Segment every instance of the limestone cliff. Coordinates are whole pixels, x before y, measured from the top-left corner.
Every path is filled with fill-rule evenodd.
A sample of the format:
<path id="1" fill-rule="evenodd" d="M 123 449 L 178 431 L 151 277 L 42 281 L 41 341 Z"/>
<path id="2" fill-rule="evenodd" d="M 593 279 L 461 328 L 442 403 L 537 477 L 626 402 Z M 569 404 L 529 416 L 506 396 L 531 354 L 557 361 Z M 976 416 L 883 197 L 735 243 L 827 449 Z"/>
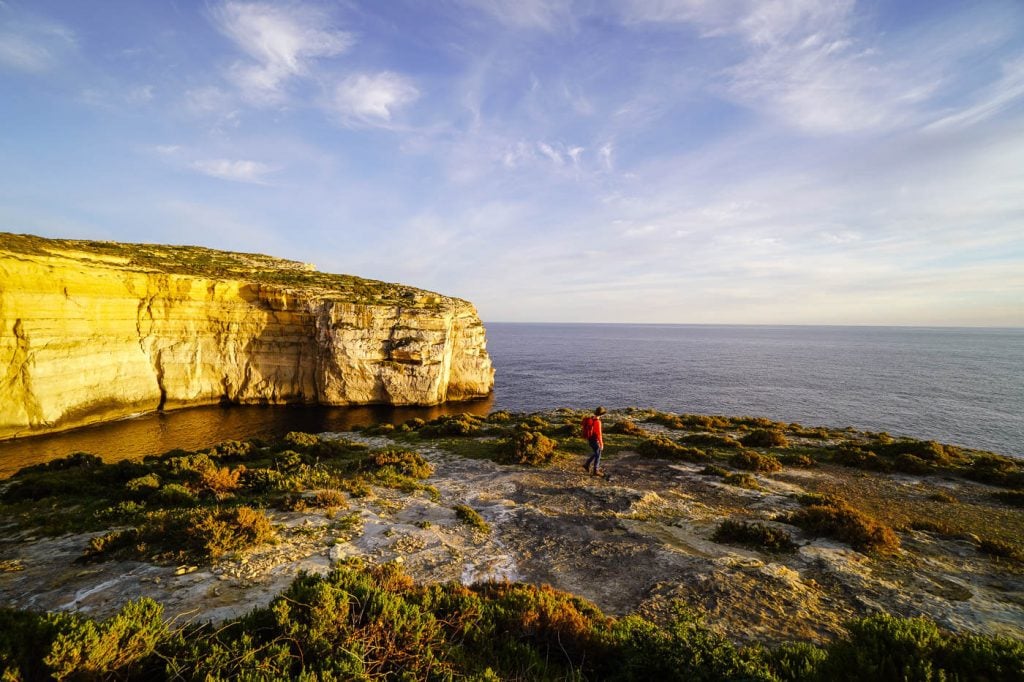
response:
<path id="1" fill-rule="evenodd" d="M 485 331 L 471 303 L 408 287 L 315 271 L 312 266 L 259 255 L 228 253 L 203 248 L 59 240 L 0 233 L 0 438 L 54 431 L 140 412 L 222 402 L 279 404 L 284 403 L 429 405 L 486 396 L 493 387 L 493 371 L 485 344 Z"/>

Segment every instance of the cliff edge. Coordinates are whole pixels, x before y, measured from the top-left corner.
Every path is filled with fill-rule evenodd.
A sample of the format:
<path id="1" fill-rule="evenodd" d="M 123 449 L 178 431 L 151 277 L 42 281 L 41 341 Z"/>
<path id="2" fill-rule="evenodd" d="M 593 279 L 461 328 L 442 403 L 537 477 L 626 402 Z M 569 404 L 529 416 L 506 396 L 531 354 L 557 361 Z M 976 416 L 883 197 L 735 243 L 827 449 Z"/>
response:
<path id="1" fill-rule="evenodd" d="M 485 329 L 471 303 L 401 285 L 317 272 L 313 266 L 262 255 L 233 253 L 193 247 L 46 239 L 0 232 L 0 439 L 56 431 L 147 411 L 216 403 L 353 405 L 358 404 L 429 405 L 486 396 L 493 388 L 493 368 L 486 350 Z"/>

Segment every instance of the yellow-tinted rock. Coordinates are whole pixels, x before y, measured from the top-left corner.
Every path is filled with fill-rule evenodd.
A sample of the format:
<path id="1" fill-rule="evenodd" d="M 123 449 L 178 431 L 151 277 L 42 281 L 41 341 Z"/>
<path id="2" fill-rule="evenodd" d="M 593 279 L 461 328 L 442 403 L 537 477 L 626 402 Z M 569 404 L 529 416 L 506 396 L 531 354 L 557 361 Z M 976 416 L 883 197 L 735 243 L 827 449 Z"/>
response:
<path id="1" fill-rule="evenodd" d="M 167 409 L 220 402 L 427 405 L 486 396 L 493 388 L 493 370 L 486 350 L 484 329 L 471 303 L 407 287 L 317 272 L 304 264 L 264 256 L 228 253 L 199 248 L 52 240 L 0 233 L 0 438 L 58 430 L 160 408 Z"/>

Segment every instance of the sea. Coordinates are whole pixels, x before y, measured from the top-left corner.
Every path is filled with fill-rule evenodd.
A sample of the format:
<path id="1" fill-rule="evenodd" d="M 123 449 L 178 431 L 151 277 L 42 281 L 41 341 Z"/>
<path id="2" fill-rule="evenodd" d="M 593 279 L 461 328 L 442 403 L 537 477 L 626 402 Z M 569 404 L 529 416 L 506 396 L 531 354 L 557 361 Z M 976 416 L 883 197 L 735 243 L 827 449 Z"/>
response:
<path id="1" fill-rule="evenodd" d="M 357 425 L 466 412 L 483 415 L 492 410 L 531 412 L 563 407 L 587 409 L 602 405 L 610 409 L 635 406 L 682 413 L 761 416 L 810 426 L 847 427 L 914 437 L 1024 457 L 1024 329 L 872 327 L 487 323 L 488 348 L 496 369 L 496 390 L 488 399 L 429 408 L 257 406 L 215 406 L 144 415 L 52 435 L 25 438 L 0 443 L 0 476 L 8 476 L 20 467 L 77 452 L 90 452 L 114 460 L 179 449 L 200 449 L 225 440 L 278 436 L 291 431 L 341 431 Z"/>

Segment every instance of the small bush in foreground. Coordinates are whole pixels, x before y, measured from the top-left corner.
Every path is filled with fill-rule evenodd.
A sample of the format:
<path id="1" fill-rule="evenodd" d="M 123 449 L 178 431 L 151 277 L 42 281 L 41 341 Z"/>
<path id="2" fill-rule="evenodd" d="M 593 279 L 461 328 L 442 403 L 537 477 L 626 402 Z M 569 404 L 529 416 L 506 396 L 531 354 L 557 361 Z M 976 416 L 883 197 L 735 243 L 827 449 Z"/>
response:
<path id="1" fill-rule="evenodd" d="M 891 528 L 855 509 L 845 502 L 835 498 L 827 498 L 822 501 L 817 501 L 804 509 L 789 514 L 783 521 L 797 526 L 814 535 L 829 537 L 846 543 L 862 553 L 873 552 L 885 553 L 895 551 L 899 546 L 899 540 Z"/>
<path id="2" fill-rule="evenodd" d="M 761 523 L 750 523 L 727 519 L 720 523 L 712 537 L 715 542 L 730 544 L 738 544 L 774 552 L 794 552 L 797 547 L 789 534 L 783 530 L 770 527 Z"/>
<path id="3" fill-rule="evenodd" d="M 761 454 L 750 450 L 741 450 L 730 457 L 729 464 L 735 468 L 758 472 L 769 473 L 778 471 L 782 469 L 782 465 L 777 458 L 772 455 Z"/>
<path id="4" fill-rule="evenodd" d="M 789 443 L 785 435 L 780 430 L 760 429 L 755 429 L 742 437 L 740 441 L 744 446 L 768 448 L 773 447 L 788 447 Z"/>

